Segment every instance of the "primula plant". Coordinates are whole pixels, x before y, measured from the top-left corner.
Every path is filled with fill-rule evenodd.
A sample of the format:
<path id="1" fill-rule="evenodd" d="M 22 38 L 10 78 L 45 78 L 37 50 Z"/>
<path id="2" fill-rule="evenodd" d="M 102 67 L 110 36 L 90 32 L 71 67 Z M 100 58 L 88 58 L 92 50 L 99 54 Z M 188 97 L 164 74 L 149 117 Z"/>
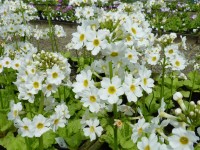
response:
<path id="1" fill-rule="evenodd" d="M 0 7 L 1 19 L 0 26 L 1 30 L 0 65 L 0 144 L 8 150 L 57 149 L 90 149 L 94 150 L 103 149 L 124 150 L 195 150 L 199 150 L 200 123 L 198 119 L 200 115 L 200 100 L 193 95 L 200 93 L 199 55 L 191 63 L 182 51 L 187 51 L 186 38 L 181 36 L 180 42 L 175 42 L 177 35 L 173 33 L 158 36 L 152 33 L 152 29 L 143 11 L 145 6 L 141 2 L 129 3 L 121 3 L 117 8 L 107 9 L 93 5 L 92 7 L 84 5 L 79 1 L 69 1 L 80 6 L 75 9 L 75 15 L 79 23 L 76 31 L 72 35 L 71 43 L 66 44 L 67 52 L 61 50 L 58 44 L 59 37 L 65 38 L 66 34 L 62 26 L 52 24 L 50 15 L 48 13 L 48 29 L 42 29 L 30 25 L 29 21 L 35 18 L 36 9 L 20 1 L 5 1 Z M 51 50 L 40 49 L 39 40 L 50 40 Z M 187 74 L 182 73 L 187 66 L 193 69 Z M 72 56 L 69 51 L 74 51 L 78 56 Z M 30 42 L 34 37 L 36 45 Z"/>

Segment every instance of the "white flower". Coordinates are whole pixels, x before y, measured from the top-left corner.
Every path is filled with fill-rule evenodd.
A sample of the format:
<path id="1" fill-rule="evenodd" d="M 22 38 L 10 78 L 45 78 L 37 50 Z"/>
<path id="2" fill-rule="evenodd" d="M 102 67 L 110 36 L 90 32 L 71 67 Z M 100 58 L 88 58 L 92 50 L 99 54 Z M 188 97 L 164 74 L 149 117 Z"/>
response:
<path id="1" fill-rule="evenodd" d="M 15 121 L 15 125 L 18 129 L 19 127 L 18 131 L 19 135 L 20 133 L 22 137 L 33 137 L 33 128 L 32 121 L 31 120 L 27 118 L 23 118 L 22 120 L 18 119 Z"/>
<path id="2" fill-rule="evenodd" d="M 138 142 L 137 145 L 138 149 L 141 150 L 158 150 L 160 145 L 158 142 L 158 139 L 156 135 L 154 134 L 156 133 L 152 133 L 149 138 L 145 137 L 142 137 L 141 142 Z"/>
<path id="3" fill-rule="evenodd" d="M 73 36 L 72 39 L 72 43 L 74 44 L 74 48 L 78 50 L 79 49 L 83 47 L 86 40 L 86 32 L 90 31 L 91 29 L 89 27 L 85 29 L 84 26 L 78 26 L 77 28 L 77 32 L 73 33 L 72 36 Z"/>
<path id="4" fill-rule="evenodd" d="M 139 79 L 134 79 L 132 75 L 131 74 L 127 74 L 125 77 L 125 79 L 123 85 L 124 90 L 126 95 L 129 102 L 137 102 L 138 97 L 141 97 L 142 95 L 142 90 L 140 86 L 139 87 L 140 83 L 140 79 L 138 78 Z"/>
<path id="5" fill-rule="evenodd" d="M 97 119 L 91 119 L 89 120 L 88 120 L 85 122 L 88 127 L 86 127 L 83 129 L 84 133 L 85 136 L 89 136 L 90 137 L 90 141 L 92 141 L 96 139 L 96 134 L 99 138 L 101 136 L 103 129 L 100 125 L 99 127 L 99 120 Z"/>
<path id="6" fill-rule="evenodd" d="M 21 102 L 19 102 L 16 104 L 14 104 L 14 101 L 11 101 L 10 104 L 11 110 L 8 114 L 8 120 L 14 120 L 18 118 L 19 118 L 19 113 L 22 109 L 22 105 Z"/>
<path id="7" fill-rule="evenodd" d="M 56 25 L 55 26 L 55 35 L 58 37 L 65 37 L 66 35 L 66 34 L 62 26 Z"/>
<path id="8" fill-rule="evenodd" d="M 97 55 L 101 49 L 105 49 L 107 47 L 107 43 L 108 43 L 105 37 L 109 34 L 109 31 L 107 30 L 98 30 L 98 32 L 95 31 L 87 32 L 86 35 L 88 42 L 87 40 L 86 45 L 87 49 L 92 51 L 92 55 Z"/>
<path id="9" fill-rule="evenodd" d="M 67 122 L 66 118 L 65 118 L 59 114 L 58 113 L 54 113 L 56 114 L 51 115 L 49 119 L 51 129 L 55 132 L 58 128 L 59 127 L 64 127 Z"/>
<path id="10" fill-rule="evenodd" d="M 50 123 L 48 121 L 43 115 L 39 114 L 40 115 L 35 116 L 33 119 L 32 123 L 34 128 L 33 131 L 34 129 L 33 133 L 35 137 L 39 137 L 43 134 L 49 130 L 50 130 L 49 125 L 50 127 Z"/>
<path id="11" fill-rule="evenodd" d="M 49 97 L 51 94 L 56 92 L 57 90 L 57 86 L 55 84 L 49 83 L 46 81 L 46 84 L 43 84 L 42 89 L 43 92 L 46 97 Z"/>
<path id="12" fill-rule="evenodd" d="M 171 58 L 177 54 L 178 52 L 178 45 L 176 44 L 172 44 L 168 46 L 164 49 L 166 57 Z"/>
<path id="13" fill-rule="evenodd" d="M 60 85 L 62 81 L 65 77 L 64 74 L 57 65 L 54 65 L 52 69 L 47 69 L 47 79 L 48 83 L 51 83 L 56 85 Z"/>
<path id="14" fill-rule="evenodd" d="M 11 65 L 14 70 L 18 70 L 21 65 L 21 61 L 17 59 L 13 60 Z"/>
<path id="15" fill-rule="evenodd" d="M 91 78 L 92 78 L 92 74 L 91 70 L 86 71 L 82 70 L 84 71 L 80 71 L 82 72 L 76 76 L 76 81 L 77 82 L 73 83 L 72 87 L 73 85 L 73 92 L 78 93 L 83 91 L 84 90 L 89 89 L 89 87 L 93 87 L 94 82 L 93 81 Z"/>
<path id="16" fill-rule="evenodd" d="M 4 65 L 3 67 L 3 62 L 4 61 L 0 60 L 0 73 L 3 72 L 3 69 Z"/>
<path id="17" fill-rule="evenodd" d="M 180 56 L 176 56 L 175 58 L 171 58 L 170 61 L 172 66 L 172 70 L 181 70 L 185 69 L 186 65 L 186 59 Z"/>
<path id="18" fill-rule="evenodd" d="M 29 78 L 28 78 L 26 83 L 25 86 L 28 90 L 29 93 L 33 94 L 37 94 L 40 89 L 41 91 L 42 87 L 42 83 L 44 79 L 44 76 L 39 76 L 37 73 L 36 75 L 32 76 L 34 75 L 29 76 Z"/>
<path id="19" fill-rule="evenodd" d="M 152 92 L 152 87 L 154 87 L 154 81 L 151 77 L 150 79 L 151 74 L 151 70 L 147 70 L 143 65 L 142 67 L 139 71 L 139 73 L 142 83 L 141 81 L 141 86 L 148 94 Z"/>
<path id="20" fill-rule="evenodd" d="M 135 144 L 140 136 L 141 137 L 143 133 L 144 133 L 147 128 L 148 126 L 149 128 L 149 123 L 146 123 L 144 118 L 140 119 L 139 119 L 136 125 L 135 123 L 132 127 L 132 134 L 131 139 L 132 139 Z"/>
<path id="21" fill-rule="evenodd" d="M 98 93 L 100 97 L 102 100 L 106 100 L 111 104 L 117 103 L 119 99 L 119 96 L 124 94 L 123 88 L 121 86 L 121 79 L 119 77 L 115 76 L 115 78 L 114 76 L 110 82 L 110 79 L 105 77 L 101 82 L 101 88 Z"/>
<path id="22" fill-rule="evenodd" d="M 147 60 L 148 64 L 152 65 L 156 65 L 158 62 L 160 57 L 159 53 L 150 53 L 147 57 L 148 59 Z"/>
<path id="23" fill-rule="evenodd" d="M 81 96 L 82 96 L 81 101 L 82 103 L 83 101 L 83 106 L 85 107 L 89 107 L 89 110 L 92 112 L 97 112 L 99 111 L 101 107 L 99 106 L 101 106 L 100 103 L 100 99 L 98 93 L 98 89 L 94 87 L 95 88 L 88 89 L 90 90 L 85 90 Z"/>
<path id="24" fill-rule="evenodd" d="M 8 57 L 4 57 L 3 61 L 2 59 L 3 65 L 4 67 L 9 68 L 11 67 L 12 60 Z"/>
<path id="25" fill-rule="evenodd" d="M 58 113 L 59 114 L 65 118 L 69 119 L 70 117 L 69 110 L 68 112 L 68 107 L 63 103 L 61 104 L 56 106 L 55 110 L 57 114 Z"/>
<path id="26" fill-rule="evenodd" d="M 196 136 L 194 131 L 188 131 L 180 127 L 178 128 L 174 128 L 172 131 L 173 135 L 168 138 L 169 142 L 169 144 L 173 149 L 182 150 L 192 150 L 194 149 L 193 144 L 197 142 L 199 139 L 200 138 Z"/>

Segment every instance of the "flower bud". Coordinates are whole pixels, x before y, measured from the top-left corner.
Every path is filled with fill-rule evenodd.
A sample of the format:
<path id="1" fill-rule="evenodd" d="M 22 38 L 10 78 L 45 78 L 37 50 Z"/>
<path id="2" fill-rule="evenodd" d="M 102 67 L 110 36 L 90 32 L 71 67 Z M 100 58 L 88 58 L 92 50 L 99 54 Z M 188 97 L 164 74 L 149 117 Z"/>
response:
<path id="1" fill-rule="evenodd" d="M 194 116 L 194 112 L 192 110 L 190 113 L 190 116 Z"/>
<path id="2" fill-rule="evenodd" d="M 197 105 L 200 105 L 200 100 L 198 100 L 197 103 Z"/>
<path id="3" fill-rule="evenodd" d="M 191 100 L 190 105 L 195 106 L 195 104 L 193 100 L 192 102 Z"/>
<path id="4" fill-rule="evenodd" d="M 176 92 L 173 96 L 173 98 L 175 101 L 179 101 L 178 100 L 183 98 L 183 96 L 180 92 Z"/>
<path id="5" fill-rule="evenodd" d="M 179 108 L 177 108 L 176 110 L 175 108 L 175 113 L 176 115 L 180 115 L 182 112 L 183 111 Z"/>

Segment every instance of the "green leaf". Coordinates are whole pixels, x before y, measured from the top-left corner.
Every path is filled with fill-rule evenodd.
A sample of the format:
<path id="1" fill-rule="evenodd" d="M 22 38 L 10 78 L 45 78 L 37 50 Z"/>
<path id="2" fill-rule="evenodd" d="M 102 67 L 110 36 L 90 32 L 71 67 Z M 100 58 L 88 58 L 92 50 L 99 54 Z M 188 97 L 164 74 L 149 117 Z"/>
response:
<path id="1" fill-rule="evenodd" d="M 78 148 L 79 146 L 82 142 L 82 140 L 86 139 L 85 138 L 82 133 L 83 132 L 77 132 L 77 133 L 69 137 L 64 138 L 69 146 L 69 147 L 74 148 Z"/>
<path id="2" fill-rule="evenodd" d="M 73 119 L 75 120 L 70 120 L 67 126 L 67 129 L 68 135 L 72 135 L 74 133 L 80 132 L 80 131 L 82 128 L 82 126 L 80 122 L 80 119 Z"/>
<path id="3" fill-rule="evenodd" d="M 44 148 L 46 149 L 52 146 L 52 144 L 56 143 L 55 142 L 55 140 L 56 134 L 51 130 L 49 131 L 44 134 L 43 133 L 43 138 Z"/>
<path id="4" fill-rule="evenodd" d="M 1 138 L 0 142 L 0 146 L 1 145 L 7 149 L 8 150 L 27 150 L 26 144 L 25 143 L 25 139 L 19 135 L 16 137 L 15 138 L 12 132 L 10 132 L 5 136 L 7 137 Z"/>
<path id="5" fill-rule="evenodd" d="M 124 139 L 122 140 L 120 140 L 120 144 L 122 148 L 127 149 L 135 150 L 134 149 L 136 150 L 138 148 L 136 146 L 131 139 L 128 140 Z"/>
<path id="6" fill-rule="evenodd" d="M 188 98 L 189 98 L 190 94 L 190 91 L 178 91 L 182 93 L 183 97 Z"/>
<path id="7" fill-rule="evenodd" d="M 3 132 L 9 129 L 12 125 L 13 124 L 12 121 L 7 120 L 7 113 L 0 113 L 0 131 Z"/>

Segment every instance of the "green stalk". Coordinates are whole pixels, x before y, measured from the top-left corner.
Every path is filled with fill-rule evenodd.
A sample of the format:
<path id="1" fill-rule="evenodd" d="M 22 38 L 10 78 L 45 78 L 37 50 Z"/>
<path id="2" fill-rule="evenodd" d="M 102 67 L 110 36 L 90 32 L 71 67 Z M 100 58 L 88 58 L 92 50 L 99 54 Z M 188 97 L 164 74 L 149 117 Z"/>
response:
<path id="1" fill-rule="evenodd" d="M 2 92 L 0 89 L 0 101 L 1 107 L 0 107 L 2 110 L 4 105 L 3 104 Z"/>
<path id="2" fill-rule="evenodd" d="M 118 150 L 117 133 L 117 129 L 118 129 L 116 125 L 113 124 L 114 134 L 114 150 Z M 117 115 L 117 104 L 113 104 L 114 119 L 113 123 L 114 121 L 115 123 L 115 119 L 117 119 L 118 115 L 117 117 L 118 113 Z M 109 64 L 109 68 L 110 80 L 112 79 L 113 75 L 112 63 L 110 60 Z"/>
<path id="3" fill-rule="evenodd" d="M 192 87 L 190 91 L 189 102 L 191 102 L 192 98 L 192 94 L 194 87 L 195 80 L 196 76 L 196 69 L 193 74 Z M 188 105 L 188 107 L 189 109 L 190 105 Z"/>
<path id="4" fill-rule="evenodd" d="M 53 33 L 52 31 L 52 37 L 53 35 L 55 45 L 56 51 L 57 53 L 59 51 L 58 48 L 57 40 L 55 36 L 54 28 L 52 29 Z"/>
<path id="5" fill-rule="evenodd" d="M 43 136 L 42 134 L 39 138 L 39 150 L 43 150 L 44 148 L 43 140 Z"/>
<path id="6" fill-rule="evenodd" d="M 25 137 L 25 141 L 27 149 L 27 150 L 31 150 L 29 139 L 28 137 Z"/>
<path id="7" fill-rule="evenodd" d="M 42 114 L 44 105 L 44 95 L 42 91 L 41 94 L 39 109 L 38 112 L 40 114 Z M 44 148 L 43 143 L 43 137 L 42 134 L 39 138 L 39 150 L 43 150 L 44 149 L 43 146 Z"/>
<path id="8" fill-rule="evenodd" d="M 54 51 L 54 42 L 52 30 L 52 25 L 50 17 L 50 14 L 48 13 L 48 18 L 49 32 L 50 30 L 49 34 L 52 48 L 53 53 Z M 49 7 L 47 3 L 46 2 L 46 7 L 48 12 L 49 12 Z"/>
<path id="9" fill-rule="evenodd" d="M 61 96 L 61 91 L 59 87 L 58 86 L 58 91 L 60 102 L 61 100 L 62 97 Z"/>
<path id="10" fill-rule="evenodd" d="M 166 61 L 166 57 L 164 53 L 164 47 L 162 47 L 163 52 L 164 56 L 164 58 L 162 66 L 162 76 L 161 89 L 160 98 L 161 100 L 164 96 L 164 80 L 165 76 L 164 78 L 165 72 L 165 67 L 166 63 L 165 65 Z"/>
<path id="11" fill-rule="evenodd" d="M 44 95 L 42 91 L 41 93 L 40 103 L 39 107 L 38 114 L 42 114 L 44 105 Z"/>

